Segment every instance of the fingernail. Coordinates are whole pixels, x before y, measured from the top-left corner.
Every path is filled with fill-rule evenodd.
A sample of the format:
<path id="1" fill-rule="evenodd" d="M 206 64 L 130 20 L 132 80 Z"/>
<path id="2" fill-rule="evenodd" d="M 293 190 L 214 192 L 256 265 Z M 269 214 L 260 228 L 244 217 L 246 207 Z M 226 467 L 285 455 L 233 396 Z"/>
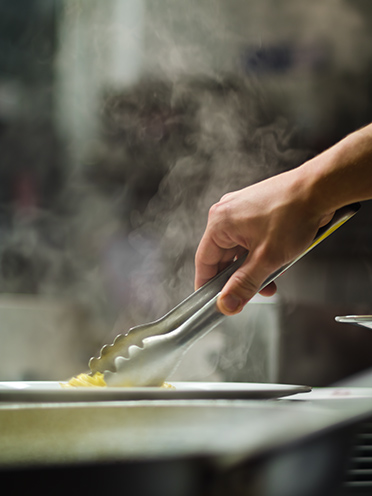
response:
<path id="1" fill-rule="evenodd" d="M 238 310 L 242 305 L 242 301 L 236 296 L 232 294 L 228 294 L 222 297 L 220 302 L 222 307 L 228 312 L 234 312 Z"/>

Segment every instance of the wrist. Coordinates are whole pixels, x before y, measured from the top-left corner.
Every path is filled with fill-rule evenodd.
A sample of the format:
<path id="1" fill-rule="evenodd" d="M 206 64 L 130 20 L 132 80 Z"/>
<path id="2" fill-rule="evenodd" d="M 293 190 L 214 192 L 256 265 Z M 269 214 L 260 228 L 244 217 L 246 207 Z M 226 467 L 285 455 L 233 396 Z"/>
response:
<path id="1" fill-rule="evenodd" d="M 299 170 L 305 191 L 305 196 L 308 202 L 316 212 L 320 216 L 328 215 L 338 209 L 343 204 L 342 195 L 342 189 L 336 183 L 334 170 L 336 165 L 338 152 L 330 149 L 315 157 L 302 165 Z"/>
<path id="2" fill-rule="evenodd" d="M 325 169 L 323 156 L 321 161 L 316 157 L 297 168 L 291 171 L 291 191 L 297 196 L 299 205 L 304 215 L 308 220 L 313 219 L 314 222 L 320 225 L 323 219 L 332 214 L 338 207 L 335 200 L 329 194 L 329 180 L 330 178 Z"/>
<path id="3" fill-rule="evenodd" d="M 321 214 L 327 215 L 341 207 L 348 204 L 372 198 L 372 176 L 371 172 L 372 164 L 372 125 L 367 127 L 348 136 L 332 147 L 302 165 L 298 169 L 298 175 L 302 183 L 307 198 Z"/>

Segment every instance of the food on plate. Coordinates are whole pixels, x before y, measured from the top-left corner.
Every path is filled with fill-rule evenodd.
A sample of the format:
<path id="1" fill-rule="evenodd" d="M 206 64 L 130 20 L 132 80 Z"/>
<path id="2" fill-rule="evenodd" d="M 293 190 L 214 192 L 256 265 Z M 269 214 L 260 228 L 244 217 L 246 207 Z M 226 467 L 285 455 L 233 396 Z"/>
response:
<path id="1" fill-rule="evenodd" d="M 93 375 L 83 373 L 71 378 L 67 383 L 63 383 L 61 387 L 103 387 L 107 386 L 107 385 L 104 379 L 104 374 L 97 372 Z"/>
<path id="2" fill-rule="evenodd" d="M 92 375 L 91 374 L 83 373 L 71 378 L 67 383 L 61 383 L 61 386 L 65 388 L 74 387 L 106 387 L 107 385 L 104 379 L 104 374 L 100 373 L 101 372 L 97 372 Z M 174 389 L 173 385 L 164 382 L 161 387 L 166 388 Z"/>

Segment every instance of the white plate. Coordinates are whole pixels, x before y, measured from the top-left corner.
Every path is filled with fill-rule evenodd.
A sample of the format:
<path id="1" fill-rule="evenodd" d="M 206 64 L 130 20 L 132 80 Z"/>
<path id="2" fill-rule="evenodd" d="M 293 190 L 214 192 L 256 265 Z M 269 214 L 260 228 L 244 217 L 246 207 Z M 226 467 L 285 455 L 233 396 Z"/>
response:
<path id="1" fill-rule="evenodd" d="M 174 388 L 147 387 L 135 388 L 114 387 L 62 388 L 59 382 L 49 381 L 41 381 L 23 382 L 11 381 L 9 382 L 0 382 L 0 402 L 75 402 L 137 400 L 198 399 L 273 399 L 300 393 L 310 392 L 311 388 L 307 386 L 273 384 L 255 383 L 231 383 L 209 382 L 171 382 Z"/>

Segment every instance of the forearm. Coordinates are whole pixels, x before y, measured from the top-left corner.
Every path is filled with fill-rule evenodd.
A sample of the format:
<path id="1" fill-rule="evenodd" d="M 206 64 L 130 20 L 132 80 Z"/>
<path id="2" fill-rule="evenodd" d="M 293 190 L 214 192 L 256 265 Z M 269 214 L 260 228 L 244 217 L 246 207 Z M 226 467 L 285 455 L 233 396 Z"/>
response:
<path id="1" fill-rule="evenodd" d="M 372 198 L 372 124 L 350 135 L 331 148 L 299 167 L 278 175 L 239 191 L 226 195 L 211 208 L 206 229 L 196 254 L 196 274 L 195 283 L 196 289 L 204 284 L 228 263 L 244 251 L 249 252 L 245 262 L 231 277 L 221 292 L 217 303 L 222 313 L 230 315 L 241 310 L 246 302 L 257 292 L 266 278 L 276 270 L 294 259 L 310 245 L 320 227 L 330 221 L 335 211 L 344 205 Z"/>
<path id="2" fill-rule="evenodd" d="M 299 179 L 308 185 L 308 191 L 313 204 L 318 206 L 321 212 L 329 213 L 347 204 L 372 199 L 372 124 L 351 134 L 323 153 L 298 168 L 297 172 Z"/>

